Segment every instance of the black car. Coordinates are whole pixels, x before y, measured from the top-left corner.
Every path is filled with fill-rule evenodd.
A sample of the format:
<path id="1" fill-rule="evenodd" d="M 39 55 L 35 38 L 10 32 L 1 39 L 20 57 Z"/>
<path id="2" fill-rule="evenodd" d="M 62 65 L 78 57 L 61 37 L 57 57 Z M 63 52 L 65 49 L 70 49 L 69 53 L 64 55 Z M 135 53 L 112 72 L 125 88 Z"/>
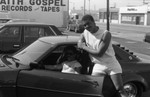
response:
<path id="1" fill-rule="evenodd" d="M 62 97 L 118 97 L 114 86 L 109 76 L 103 74 L 100 76 L 91 76 L 92 67 L 92 63 L 89 58 L 88 53 L 82 50 L 77 48 L 78 60 L 82 66 L 82 74 L 75 74 L 63 73 L 59 71 L 55 71 L 49 70 L 44 69 L 44 65 L 56 65 L 57 61 L 63 52 L 64 47 L 71 45 L 77 47 L 77 41 L 79 40 L 79 36 L 51 36 L 45 37 L 40 38 L 26 48 L 20 50 L 12 55 L 13 56 L 7 55 L 1 55 L 0 62 L 0 96 L 5 97 Z M 123 76 L 122 74 L 124 85 L 124 89 L 128 92 L 129 97 L 141 97 L 142 93 L 149 90 L 150 84 L 150 78 L 149 80 L 150 72 L 150 61 L 139 57 L 135 55 L 127 49 L 118 43 L 114 42 L 113 47 L 115 51 L 116 57 L 123 69 Z"/>
<path id="2" fill-rule="evenodd" d="M 45 36 L 51 36 L 62 35 L 62 34 L 56 26 L 42 23 L 30 22 L 9 22 L 11 23 L 7 23 L 2 27 L 0 29 L 0 53 L 13 53 L 26 46 L 27 46 L 36 40 L 40 37 Z"/>

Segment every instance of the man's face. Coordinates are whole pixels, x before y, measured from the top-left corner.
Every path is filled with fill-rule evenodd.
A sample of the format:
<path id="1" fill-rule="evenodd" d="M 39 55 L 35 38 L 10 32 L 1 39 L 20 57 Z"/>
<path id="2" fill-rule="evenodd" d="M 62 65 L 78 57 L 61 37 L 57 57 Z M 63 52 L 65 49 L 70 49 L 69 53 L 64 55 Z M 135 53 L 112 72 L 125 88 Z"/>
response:
<path id="1" fill-rule="evenodd" d="M 83 24 L 85 29 L 92 33 L 96 33 L 93 31 L 95 31 L 95 27 L 96 27 L 95 23 L 91 21 L 82 21 Z"/>

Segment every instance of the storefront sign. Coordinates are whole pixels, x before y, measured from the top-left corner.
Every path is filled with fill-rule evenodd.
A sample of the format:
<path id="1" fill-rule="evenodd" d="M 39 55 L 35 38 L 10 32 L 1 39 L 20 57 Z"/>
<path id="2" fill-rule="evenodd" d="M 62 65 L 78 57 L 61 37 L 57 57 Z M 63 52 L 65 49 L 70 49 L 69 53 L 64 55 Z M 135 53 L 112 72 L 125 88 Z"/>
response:
<path id="1" fill-rule="evenodd" d="M 121 7 L 119 12 L 122 13 L 147 13 L 148 9 L 148 6 L 138 6 L 136 7 Z"/>
<path id="2" fill-rule="evenodd" d="M 34 11 L 39 10 L 43 12 L 59 12 L 61 9 L 61 7 L 67 6 L 66 3 L 67 2 L 63 2 L 66 0 L 0 0 L 0 10 L 3 11 Z"/>
<path id="3" fill-rule="evenodd" d="M 128 8 L 127 11 L 139 11 L 135 8 Z"/>

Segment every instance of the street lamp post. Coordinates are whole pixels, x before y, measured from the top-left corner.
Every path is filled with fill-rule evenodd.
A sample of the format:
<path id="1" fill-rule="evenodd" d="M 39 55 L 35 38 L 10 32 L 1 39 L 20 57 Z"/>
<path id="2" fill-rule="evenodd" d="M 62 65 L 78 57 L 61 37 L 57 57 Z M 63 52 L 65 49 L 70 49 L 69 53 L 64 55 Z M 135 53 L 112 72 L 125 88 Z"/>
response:
<path id="1" fill-rule="evenodd" d="M 67 4 L 68 2 L 67 6 L 68 5 L 67 11 L 68 9 L 68 13 L 67 24 L 67 30 L 69 26 L 70 15 L 69 4 L 69 0 L 68 0 Z"/>

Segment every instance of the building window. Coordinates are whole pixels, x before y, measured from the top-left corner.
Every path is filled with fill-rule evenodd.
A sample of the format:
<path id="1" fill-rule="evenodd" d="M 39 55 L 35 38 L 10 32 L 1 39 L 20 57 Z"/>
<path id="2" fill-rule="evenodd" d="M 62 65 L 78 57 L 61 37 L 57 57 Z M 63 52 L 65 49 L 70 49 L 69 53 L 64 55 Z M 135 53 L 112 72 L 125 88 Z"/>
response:
<path id="1" fill-rule="evenodd" d="M 116 12 L 111 12 L 111 20 L 118 20 L 118 13 Z"/>
<path id="2" fill-rule="evenodd" d="M 134 22 L 136 21 L 136 17 L 134 15 L 132 18 L 133 23 Z"/>
<path id="3" fill-rule="evenodd" d="M 122 19 L 120 20 L 125 21 L 132 21 L 132 17 L 130 16 L 122 16 Z"/>
<path id="4" fill-rule="evenodd" d="M 104 12 L 104 19 L 107 19 L 107 14 L 108 13 Z"/>
<path id="5" fill-rule="evenodd" d="M 102 12 L 99 13 L 99 18 L 102 19 L 104 18 L 104 13 Z"/>

